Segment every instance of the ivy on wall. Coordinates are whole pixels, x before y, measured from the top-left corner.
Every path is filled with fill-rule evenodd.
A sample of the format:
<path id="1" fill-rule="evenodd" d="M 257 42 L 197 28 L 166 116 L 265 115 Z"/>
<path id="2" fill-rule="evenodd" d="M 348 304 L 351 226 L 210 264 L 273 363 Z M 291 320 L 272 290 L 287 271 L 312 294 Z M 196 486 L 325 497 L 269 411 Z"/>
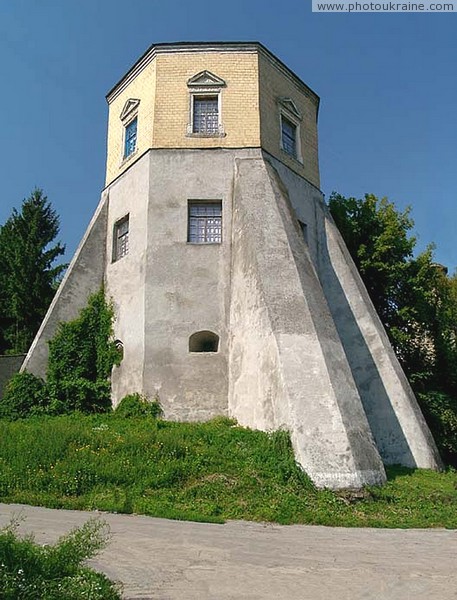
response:
<path id="1" fill-rule="evenodd" d="M 46 383 L 28 372 L 15 374 L 6 387 L 3 397 L 0 401 L 0 416 L 12 418 L 25 417 L 36 412 L 58 414 L 78 410 L 84 412 L 103 412 L 111 409 L 110 390 L 111 385 L 110 378 L 113 366 L 120 363 L 122 356 L 113 339 L 113 329 L 114 313 L 112 304 L 106 301 L 103 289 L 89 297 L 87 305 L 74 320 L 60 324 L 54 337 L 49 343 L 49 358 Z"/>

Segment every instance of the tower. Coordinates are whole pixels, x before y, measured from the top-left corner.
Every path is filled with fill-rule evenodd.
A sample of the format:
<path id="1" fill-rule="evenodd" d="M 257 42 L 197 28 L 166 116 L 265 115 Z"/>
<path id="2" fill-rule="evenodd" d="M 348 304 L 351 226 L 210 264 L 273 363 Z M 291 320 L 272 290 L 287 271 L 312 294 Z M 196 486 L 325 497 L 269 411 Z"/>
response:
<path id="1" fill-rule="evenodd" d="M 48 343 L 59 322 L 73 318 L 102 283 L 116 310 L 115 334 L 124 350 L 124 359 L 112 376 L 113 403 L 132 391 L 159 396 L 167 419 L 203 420 L 222 414 L 233 416 L 243 425 L 264 430 L 289 429 L 296 458 L 317 485 L 337 488 L 384 482 L 384 463 L 434 468 L 440 464 L 435 445 L 360 278 L 325 205 L 319 186 L 317 131 L 318 96 L 260 43 L 182 43 L 153 45 L 107 95 L 109 108 L 106 183 L 97 209 L 27 357 L 24 368 L 44 376 Z"/>

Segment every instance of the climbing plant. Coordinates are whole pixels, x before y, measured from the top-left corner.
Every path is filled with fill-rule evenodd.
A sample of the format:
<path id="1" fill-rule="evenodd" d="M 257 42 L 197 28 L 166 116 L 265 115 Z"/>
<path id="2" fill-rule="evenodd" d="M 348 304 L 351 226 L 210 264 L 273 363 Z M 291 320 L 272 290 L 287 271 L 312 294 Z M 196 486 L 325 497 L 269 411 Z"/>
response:
<path id="1" fill-rule="evenodd" d="M 47 374 L 47 387 L 52 411 L 57 413 L 78 410 L 85 412 L 101 412 L 111 408 L 110 393 L 110 377 L 113 366 L 120 363 L 121 355 L 113 340 L 113 328 L 114 314 L 112 305 L 105 300 L 103 289 L 89 297 L 87 305 L 75 320 L 60 324 L 57 333 L 49 343 L 49 358 Z"/>

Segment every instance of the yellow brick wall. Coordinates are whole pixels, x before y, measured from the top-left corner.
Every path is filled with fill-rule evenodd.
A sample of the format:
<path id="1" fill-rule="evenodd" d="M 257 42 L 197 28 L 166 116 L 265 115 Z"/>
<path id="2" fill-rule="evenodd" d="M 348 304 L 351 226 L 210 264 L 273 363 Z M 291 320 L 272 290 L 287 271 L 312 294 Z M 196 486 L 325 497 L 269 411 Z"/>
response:
<path id="1" fill-rule="evenodd" d="M 317 110 L 316 104 L 287 77 L 260 53 L 259 60 L 260 94 L 261 144 L 264 149 L 315 185 L 319 187 L 318 145 L 316 116 Z M 302 116 L 300 124 L 300 140 L 302 163 L 296 160 L 280 148 L 281 137 L 278 98 L 289 98 L 293 100 Z"/>
<path id="2" fill-rule="evenodd" d="M 109 105 L 107 144 L 106 186 L 131 165 L 133 161 L 152 145 L 152 137 L 154 118 L 154 102 L 156 82 L 156 65 L 153 60 Z M 136 151 L 126 159 L 123 158 L 124 150 L 124 126 L 129 120 L 122 122 L 120 116 L 126 102 L 130 98 L 139 99 L 138 116 L 137 141 Z"/>
<path id="3" fill-rule="evenodd" d="M 149 148 L 213 148 L 262 147 L 297 172 L 319 187 L 319 176 L 317 143 L 316 103 L 265 57 L 262 52 L 253 51 L 229 52 L 203 51 L 199 52 L 186 51 L 172 52 L 159 52 L 155 57 L 126 87 L 109 105 L 106 182 L 106 186 L 124 171 Z M 188 136 L 188 127 L 190 120 L 190 96 L 187 81 L 202 70 L 208 70 L 224 80 L 226 85 L 221 92 L 221 119 L 226 135 L 213 137 Z M 278 100 L 281 96 L 293 99 L 303 118 L 300 128 L 302 164 L 280 149 L 280 125 Z M 124 123 L 119 117 L 128 98 L 139 98 L 137 144 L 135 153 L 124 160 Z"/>
<path id="4" fill-rule="evenodd" d="M 258 96 L 258 66 L 257 53 L 242 52 L 238 53 L 216 52 L 178 52 L 180 53 L 159 54 L 156 59 L 157 67 L 157 82 L 155 106 L 155 116 L 153 138 L 153 147 L 176 148 L 248 147 L 260 145 Z M 207 70 L 225 81 L 226 87 L 222 88 L 221 111 L 221 119 L 226 136 L 222 137 L 190 137 L 186 135 L 190 117 L 190 97 L 187 82 L 190 78 L 203 70 Z"/>

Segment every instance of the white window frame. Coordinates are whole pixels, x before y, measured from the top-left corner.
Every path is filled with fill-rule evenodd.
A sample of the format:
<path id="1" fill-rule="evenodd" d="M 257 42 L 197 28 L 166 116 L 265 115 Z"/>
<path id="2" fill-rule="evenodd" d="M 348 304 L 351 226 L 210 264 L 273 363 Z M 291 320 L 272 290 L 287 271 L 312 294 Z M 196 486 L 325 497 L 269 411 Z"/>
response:
<path id="1" fill-rule="evenodd" d="M 189 94 L 189 120 L 186 135 L 190 137 L 223 137 L 226 135 L 223 124 L 222 117 L 222 89 L 226 86 L 225 81 L 210 72 L 205 70 L 190 78 L 187 83 Z M 195 98 L 204 96 L 217 98 L 218 108 L 218 131 L 209 133 L 203 132 L 194 132 L 194 110 Z"/>
<path id="2" fill-rule="evenodd" d="M 138 117 L 136 113 L 128 122 L 124 124 L 123 144 L 122 161 L 126 161 L 136 154 L 138 147 Z M 127 131 L 128 127 L 136 120 L 135 146 L 133 150 L 127 154 L 126 153 Z"/>
<path id="3" fill-rule="evenodd" d="M 301 125 L 302 117 L 295 104 L 290 98 L 281 98 L 279 101 L 279 125 L 280 147 L 282 152 L 289 157 L 303 164 L 303 160 L 301 144 Z M 284 146 L 283 141 L 283 120 L 284 118 L 295 127 L 295 154 L 290 153 Z"/>
<path id="4" fill-rule="evenodd" d="M 138 111 L 140 103 L 140 99 L 130 98 L 126 101 L 121 112 L 120 117 L 123 129 L 121 151 L 121 165 L 129 160 L 137 154 L 138 150 L 138 144 L 139 122 Z M 133 151 L 127 155 L 125 154 L 126 146 L 126 139 L 127 129 L 129 126 L 135 119 L 137 120 L 136 133 L 136 138 L 135 147 Z"/>
<path id="5" fill-rule="evenodd" d="M 189 123 L 187 127 L 187 134 L 196 137 L 221 137 L 225 135 L 221 117 L 222 111 L 222 97 L 221 90 L 216 91 L 213 89 L 209 90 L 199 89 L 195 89 L 190 92 L 190 110 Z M 218 132 L 198 132 L 194 131 L 194 113 L 195 99 L 200 97 L 216 98 L 218 107 Z"/>
<path id="6" fill-rule="evenodd" d="M 187 207 L 187 243 L 191 245 L 213 245 L 218 246 L 222 244 L 223 240 L 223 225 L 224 221 L 223 216 L 223 202 L 219 199 L 189 199 Z M 191 218 L 199 218 L 191 213 L 191 206 L 203 206 L 207 205 L 216 205 L 220 206 L 220 238 L 216 241 L 200 241 L 191 239 Z M 205 215 L 203 218 L 207 220 L 211 218 L 211 217 Z M 205 233 L 207 230 L 206 225 L 205 227 Z"/>
<path id="7" fill-rule="evenodd" d="M 114 222 L 113 229 L 112 252 L 112 263 L 117 262 L 122 259 L 129 255 L 130 247 L 130 214 L 128 213 Z M 127 223 L 127 229 L 126 233 L 127 237 L 126 250 L 121 255 L 119 249 L 119 241 L 120 237 L 119 234 L 120 227 L 125 223 Z"/>

